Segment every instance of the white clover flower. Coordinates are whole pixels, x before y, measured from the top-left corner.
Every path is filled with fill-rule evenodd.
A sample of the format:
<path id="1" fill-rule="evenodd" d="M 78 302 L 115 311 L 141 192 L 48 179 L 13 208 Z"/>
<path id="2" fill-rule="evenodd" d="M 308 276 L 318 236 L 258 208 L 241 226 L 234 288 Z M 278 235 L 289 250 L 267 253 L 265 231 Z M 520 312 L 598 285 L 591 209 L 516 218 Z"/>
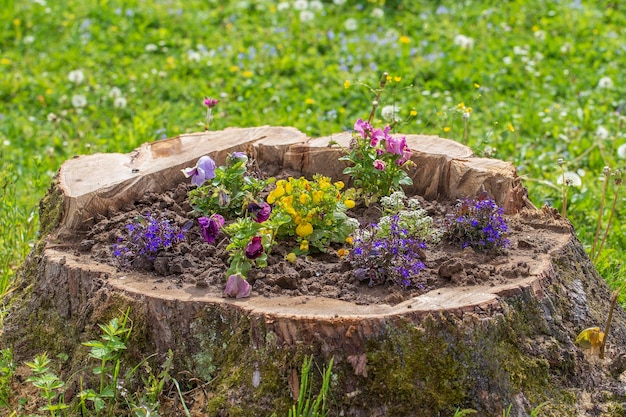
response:
<path id="1" fill-rule="evenodd" d="M 379 18 L 379 19 L 384 17 L 384 10 L 380 8 L 374 8 L 371 13 L 371 16 L 374 18 Z"/>
<path id="2" fill-rule="evenodd" d="M 513 51 L 514 55 L 524 55 L 522 56 L 528 55 L 528 46 L 521 47 L 519 46 L 514 46 Z"/>
<path id="3" fill-rule="evenodd" d="M 296 10 L 305 10 L 307 9 L 309 5 L 308 0 L 296 0 L 293 5 L 293 8 Z"/>
<path id="4" fill-rule="evenodd" d="M 150 43 L 145 46 L 145 51 L 148 52 L 154 52 L 158 50 L 158 46 L 154 44 Z"/>
<path id="5" fill-rule="evenodd" d="M 121 97 L 117 97 L 114 99 L 113 106 L 116 108 L 125 108 L 127 104 L 127 100 L 123 97 L 119 96 Z"/>
<path id="6" fill-rule="evenodd" d="M 384 106 L 381 110 L 381 115 L 384 120 L 388 122 L 396 121 L 396 122 L 400 121 L 399 114 L 400 110 L 398 106 L 394 105 L 386 105 L 388 106 Z"/>
<path id="7" fill-rule="evenodd" d="M 461 34 L 457 34 L 454 39 L 454 43 L 455 45 L 467 50 L 473 48 L 474 44 L 474 39 L 470 37 Z"/>
<path id="8" fill-rule="evenodd" d="M 602 126 L 598 126 L 595 133 L 596 137 L 597 137 L 602 140 L 608 139 L 609 135 L 609 130 Z"/>
<path id="9" fill-rule="evenodd" d="M 315 16 L 313 12 L 309 10 L 302 10 L 300 13 L 300 21 L 305 23 L 314 20 Z"/>
<path id="10" fill-rule="evenodd" d="M 26 44 L 31 44 L 35 41 L 35 37 L 31 35 L 28 35 L 23 38 L 23 43 Z"/>
<path id="11" fill-rule="evenodd" d="M 288 10 L 290 6 L 290 5 L 288 2 L 284 1 L 279 3 L 278 3 L 277 7 L 277 11 L 281 11 Z"/>
<path id="12" fill-rule="evenodd" d="M 71 101 L 72 106 L 76 108 L 82 108 L 86 106 L 87 104 L 87 100 L 85 96 L 80 94 L 76 94 L 72 96 Z"/>
<path id="13" fill-rule="evenodd" d="M 610 77 L 606 76 L 600 79 L 598 83 L 597 88 L 602 89 L 611 89 L 615 86 L 613 81 Z"/>
<path id="14" fill-rule="evenodd" d="M 187 53 L 187 57 L 189 60 L 190 61 L 195 62 L 199 62 L 200 61 L 202 57 L 200 53 L 194 50 L 189 50 Z"/>
<path id="15" fill-rule="evenodd" d="M 541 30 L 538 30 L 534 32 L 534 34 L 535 38 L 541 41 L 544 41 L 546 37 L 546 33 L 545 32 Z"/>
<path id="16" fill-rule="evenodd" d="M 513 60 L 512 57 L 508 56 L 505 56 L 503 59 L 503 63 L 508 66 L 509 65 L 511 65 Z"/>
<path id="17" fill-rule="evenodd" d="M 618 147 L 617 152 L 618 157 L 622 159 L 626 159 L 626 144 L 623 144 Z"/>
<path id="18" fill-rule="evenodd" d="M 358 27 L 358 21 L 354 18 L 348 18 L 344 23 L 344 28 L 348 31 L 355 31 Z"/>
<path id="19" fill-rule="evenodd" d="M 559 174 L 556 181 L 558 185 L 562 185 L 565 181 L 565 185 L 569 186 L 582 187 L 582 180 L 580 176 L 576 173 L 571 171 L 568 171 L 561 174 Z"/>
<path id="20" fill-rule="evenodd" d="M 79 69 L 80 70 L 74 70 L 69 72 L 68 76 L 68 80 L 73 83 L 76 84 L 80 84 L 84 81 L 85 77 L 83 72 Z"/>
<path id="21" fill-rule="evenodd" d="M 312 10 L 315 10 L 320 11 L 324 9 L 324 7 L 323 3 L 319 0 L 311 0 L 309 4 L 309 8 Z"/>
<path id="22" fill-rule="evenodd" d="M 112 86 L 109 92 L 109 96 L 110 98 L 114 98 L 121 97 L 122 95 L 121 89 L 116 86 Z"/>
<path id="23" fill-rule="evenodd" d="M 346 0 L 333 0 L 333 3 L 336 5 L 340 6 L 345 4 L 346 2 Z"/>

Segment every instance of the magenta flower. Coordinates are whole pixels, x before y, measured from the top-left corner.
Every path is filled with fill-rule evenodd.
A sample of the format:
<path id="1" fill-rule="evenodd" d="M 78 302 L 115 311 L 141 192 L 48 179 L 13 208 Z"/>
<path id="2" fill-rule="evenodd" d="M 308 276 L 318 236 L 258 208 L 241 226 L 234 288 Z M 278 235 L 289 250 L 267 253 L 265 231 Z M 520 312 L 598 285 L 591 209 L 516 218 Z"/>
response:
<path id="1" fill-rule="evenodd" d="M 205 97 L 204 101 L 204 105 L 206 106 L 210 109 L 214 107 L 218 104 L 219 100 L 208 97 Z"/>
<path id="2" fill-rule="evenodd" d="M 216 165 L 211 156 L 202 156 L 197 162 L 195 167 L 182 169 L 182 171 L 186 178 L 191 177 L 191 181 L 193 185 L 200 186 L 206 181 L 216 177 L 215 173 Z"/>
<path id="3" fill-rule="evenodd" d="M 373 162 L 374 169 L 381 171 L 385 170 L 386 166 L 384 161 L 377 159 Z"/>
<path id="4" fill-rule="evenodd" d="M 360 133 L 362 137 L 363 138 L 367 138 L 372 130 L 372 126 L 368 123 L 359 118 L 355 123 L 354 128 L 354 130 Z"/>
<path id="5" fill-rule="evenodd" d="M 258 223 L 262 223 L 267 220 L 270 216 L 271 212 L 271 206 L 266 202 L 259 204 L 253 201 L 248 204 L 247 209 L 251 216 L 254 221 Z"/>
<path id="6" fill-rule="evenodd" d="M 252 287 L 240 274 L 236 274 L 230 276 L 227 281 L 224 292 L 226 296 L 230 297 L 239 298 L 245 298 L 250 297 Z"/>
<path id="7" fill-rule="evenodd" d="M 224 218 L 218 214 L 214 214 L 210 217 L 202 217 L 198 218 L 198 222 L 200 226 L 203 238 L 207 243 L 212 244 L 214 243 L 218 235 L 220 230 L 224 224 Z"/>
<path id="8" fill-rule="evenodd" d="M 396 154 L 401 156 L 404 154 L 404 150 L 407 148 L 406 139 L 405 137 L 397 138 L 390 136 L 386 137 L 386 149 L 388 153 Z"/>
<path id="9" fill-rule="evenodd" d="M 263 254 L 264 249 L 262 243 L 262 238 L 259 236 L 255 236 L 247 246 L 245 250 L 245 254 L 247 258 L 253 260 L 259 257 Z"/>
<path id="10" fill-rule="evenodd" d="M 372 130 L 371 134 L 370 143 L 372 147 L 376 147 L 379 142 L 387 137 L 387 133 L 389 129 L 388 125 L 384 131 L 383 131 L 379 129 Z"/>
<path id="11" fill-rule="evenodd" d="M 401 166 L 407 162 L 411 157 L 412 156 L 412 152 L 410 148 L 406 147 L 401 158 L 399 158 L 395 161 L 396 165 Z"/>

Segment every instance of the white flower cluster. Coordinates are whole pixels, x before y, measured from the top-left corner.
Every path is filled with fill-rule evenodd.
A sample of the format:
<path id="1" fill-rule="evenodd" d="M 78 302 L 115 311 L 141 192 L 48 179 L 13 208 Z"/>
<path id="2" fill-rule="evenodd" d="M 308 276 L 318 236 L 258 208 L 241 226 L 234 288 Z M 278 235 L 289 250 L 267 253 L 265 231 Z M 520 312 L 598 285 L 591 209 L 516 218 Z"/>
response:
<path id="1" fill-rule="evenodd" d="M 391 231 L 392 217 L 397 214 L 398 218 L 397 226 L 402 230 L 404 235 L 414 237 L 418 237 L 430 243 L 436 243 L 440 241 L 444 233 L 434 226 L 433 220 L 426 211 L 422 209 L 418 199 L 413 198 L 407 199 L 402 191 L 397 191 L 386 197 L 381 197 L 380 202 L 384 209 L 391 214 L 383 216 L 378 223 L 379 235 L 385 236 L 389 235 Z M 363 235 L 358 237 L 364 238 Z"/>

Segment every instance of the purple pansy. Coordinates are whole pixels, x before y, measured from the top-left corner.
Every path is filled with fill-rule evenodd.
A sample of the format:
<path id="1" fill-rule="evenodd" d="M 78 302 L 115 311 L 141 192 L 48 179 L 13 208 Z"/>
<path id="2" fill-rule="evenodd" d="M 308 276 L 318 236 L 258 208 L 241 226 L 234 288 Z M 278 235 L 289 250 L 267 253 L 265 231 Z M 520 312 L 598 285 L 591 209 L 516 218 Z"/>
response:
<path id="1" fill-rule="evenodd" d="M 226 296 L 230 297 L 239 298 L 245 298 L 250 297 L 252 287 L 240 274 L 236 274 L 230 276 L 227 281 L 224 292 Z"/>
<path id="2" fill-rule="evenodd" d="M 247 209 L 251 216 L 254 221 L 258 223 L 262 223 L 266 221 L 270 217 L 271 211 L 271 206 L 267 202 L 263 202 L 259 204 L 253 201 L 248 204 Z"/>
<path id="3" fill-rule="evenodd" d="M 264 249 L 262 243 L 262 238 L 259 236 L 255 236 L 247 246 L 245 250 L 245 254 L 248 259 L 253 260 L 259 257 L 263 254 Z"/>
<path id="4" fill-rule="evenodd" d="M 202 156 L 197 162 L 195 167 L 182 169 L 182 171 L 186 178 L 191 177 L 191 181 L 193 185 L 200 186 L 206 181 L 216 177 L 215 173 L 216 165 L 211 156 Z"/>
<path id="5" fill-rule="evenodd" d="M 216 241 L 215 240 L 224 224 L 224 218 L 218 214 L 214 214 L 210 217 L 202 217 L 198 218 L 198 222 L 200 226 L 203 238 L 207 243 L 212 244 Z"/>

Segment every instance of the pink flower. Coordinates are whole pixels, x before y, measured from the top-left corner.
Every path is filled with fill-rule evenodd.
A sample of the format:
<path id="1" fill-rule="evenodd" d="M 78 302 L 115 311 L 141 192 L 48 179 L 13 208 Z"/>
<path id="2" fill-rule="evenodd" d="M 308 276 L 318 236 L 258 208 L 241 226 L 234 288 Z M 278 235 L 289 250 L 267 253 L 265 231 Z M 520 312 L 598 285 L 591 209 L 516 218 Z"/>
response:
<path id="1" fill-rule="evenodd" d="M 354 128 L 355 131 L 359 132 L 364 139 L 368 137 L 372 130 L 372 126 L 368 123 L 359 118 L 355 123 Z"/>
<path id="2" fill-rule="evenodd" d="M 386 166 L 384 161 L 377 159 L 373 162 L 374 169 L 381 171 L 385 170 Z"/>
<path id="3" fill-rule="evenodd" d="M 246 298 L 250 297 L 252 286 L 240 274 L 236 274 L 230 276 L 227 281 L 224 292 L 226 296 L 230 297 L 239 298 Z"/>
<path id="4" fill-rule="evenodd" d="M 186 168 L 182 170 L 182 171 L 186 178 L 191 177 L 191 183 L 197 186 L 201 186 L 205 181 L 216 177 L 215 173 L 216 165 L 210 156 L 203 156 L 197 161 L 196 166 L 190 168 Z"/>
<path id="5" fill-rule="evenodd" d="M 262 238 L 259 236 L 255 236 L 247 246 L 245 250 L 245 254 L 247 258 L 253 260 L 259 257 L 263 254 L 264 249 L 262 243 Z"/>
<path id="6" fill-rule="evenodd" d="M 207 243 L 212 244 L 216 241 L 215 240 L 224 224 L 224 218 L 218 214 L 214 214 L 210 217 L 202 217 L 198 218 L 198 222 L 200 226 L 203 238 Z"/>
<path id="7" fill-rule="evenodd" d="M 214 107 L 218 104 L 219 100 L 208 97 L 205 97 L 204 101 L 204 105 L 206 106 L 210 109 Z"/>
<path id="8" fill-rule="evenodd" d="M 386 138 L 389 127 L 387 126 L 384 131 L 383 131 L 379 129 L 372 130 L 371 135 L 371 141 L 370 143 L 372 147 L 376 147 L 377 144 L 382 140 Z"/>
<path id="9" fill-rule="evenodd" d="M 412 154 L 412 152 L 410 148 L 406 147 L 401 158 L 399 158 L 395 161 L 396 165 L 401 166 L 407 162 L 411 158 Z"/>
<path id="10" fill-rule="evenodd" d="M 407 148 L 406 139 L 405 137 L 397 138 L 390 136 L 386 137 L 386 149 L 388 153 L 396 154 L 401 156 L 404 154 L 404 150 Z"/>
<path id="11" fill-rule="evenodd" d="M 266 221 L 270 217 L 271 211 L 271 206 L 266 202 L 259 204 L 253 201 L 249 203 L 246 210 L 250 213 L 253 220 L 258 223 L 262 223 Z"/>

